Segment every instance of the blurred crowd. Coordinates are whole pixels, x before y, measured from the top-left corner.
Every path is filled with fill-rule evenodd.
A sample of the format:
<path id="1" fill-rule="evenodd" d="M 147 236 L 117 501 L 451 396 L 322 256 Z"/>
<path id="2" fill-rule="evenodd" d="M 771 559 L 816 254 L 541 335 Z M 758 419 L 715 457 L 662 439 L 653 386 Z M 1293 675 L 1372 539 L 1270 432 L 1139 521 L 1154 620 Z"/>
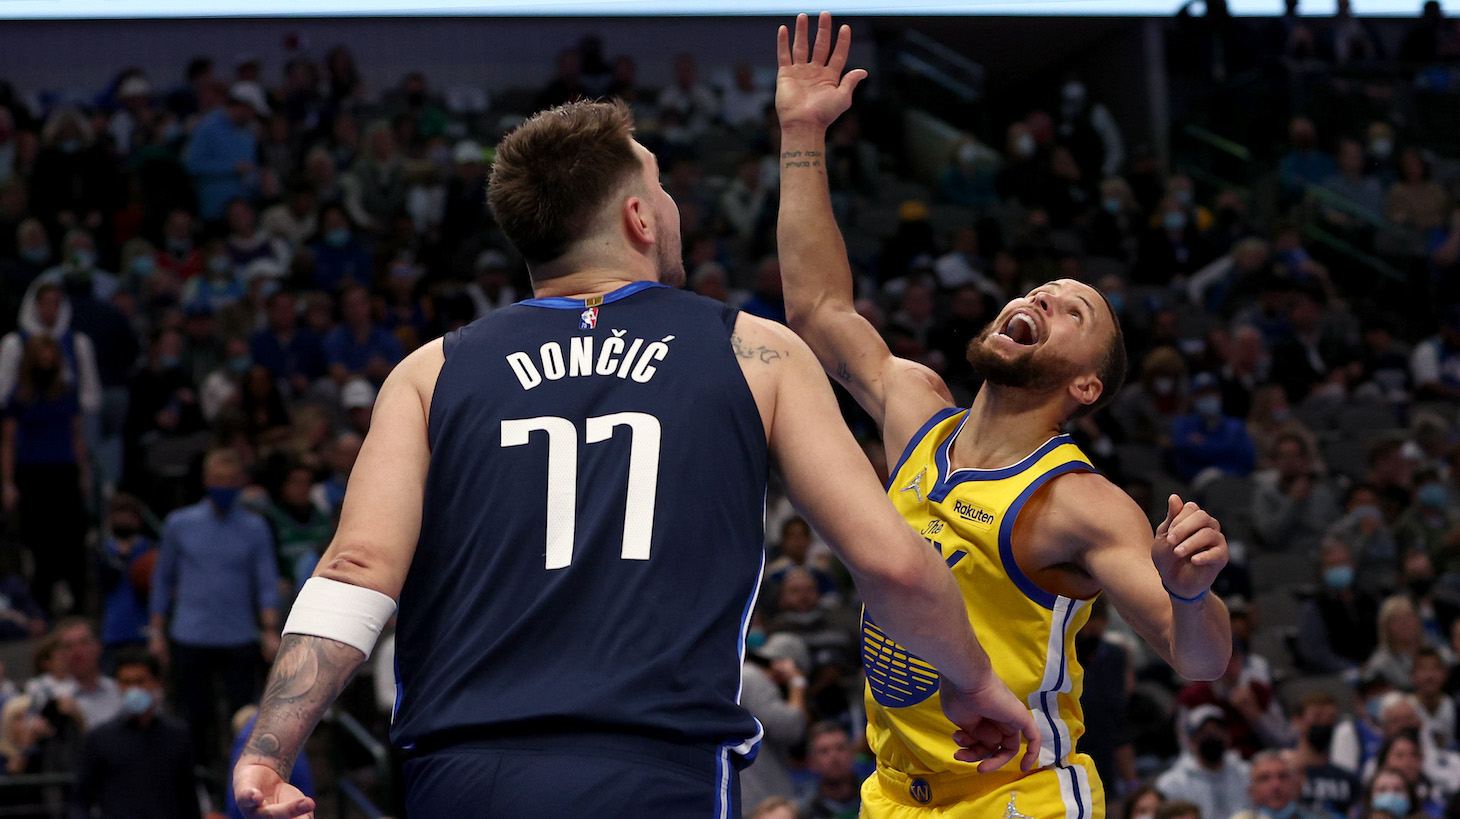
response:
<path id="1" fill-rule="evenodd" d="M 706 66 L 679 54 L 665 88 L 641 87 L 634 56 L 608 56 L 592 36 L 560 54 L 543 87 L 480 97 L 441 93 L 419 72 L 386 89 L 367 88 L 348 48 L 292 56 L 270 72 L 259 58 L 193 59 L 176 80 L 124 69 L 83 100 L 0 86 L 0 472 L 5 525 L 0 551 L 0 654 L 13 678 L 0 681 L 0 804 L 19 815 L 128 816 L 143 781 L 152 799 L 144 815 L 166 817 L 230 811 L 220 777 L 257 695 L 290 602 L 328 544 L 377 391 L 391 367 L 418 345 L 530 294 L 525 268 L 494 226 L 484 198 L 494 141 L 532 111 L 575 99 L 614 95 L 629 101 L 681 212 L 689 288 L 758 315 L 785 320 L 775 245 L 779 135 L 765 66 Z M 1202 503 L 1221 518 L 1234 558 L 1216 586 L 1233 610 L 1235 649 L 1227 674 L 1208 684 L 1179 680 L 1100 602 L 1077 641 L 1088 730 L 1081 742 L 1125 817 L 1404 819 L 1460 815 L 1460 626 L 1460 165 L 1404 113 L 1280 107 L 1286 138 L 1253 145 L 1243 174 L 1220 176 L 1194 158 L 1165 168 L 1079 79 L 1070 78 L 988 133 L 953 133 L 937 176 L 917 179 L 900 145 L 865 132 L 858 107 L 833 126 L 827 151 L 834 207 L 849 241 L 861 311 L 899 354 L 933 367 L 965 404 L 979 387 L 963 350 L 1006 301 L 1051 278 L 1079 278 L 1102 288 L 1124 324 L 1133 376 L 1114 404 L 1071 429 L 1096 465 L 1154 514 L 1172 491 Z M 778 492 L 768 502 L 766 581 L 747 641 L 743 700 L 766 728 L 764 748 L 741 782 L 747 816 L 854 817 L 870 762 L 864 749 L 859 604 L 846 572 Z M 1336 18 L 1267 20 L 1274 60 L 1342 65 L 1367 40 L 1395 71 L 1431 78 L 1460 55 L 1458 29 L 1434 7 L 1390 44 L 1342 5 Z M 388 633 L 348 708 L 381 737 L 395 696 Z M 874 425 L 842 394 L 845 416 L 883 476 L 888 468 Z"/>

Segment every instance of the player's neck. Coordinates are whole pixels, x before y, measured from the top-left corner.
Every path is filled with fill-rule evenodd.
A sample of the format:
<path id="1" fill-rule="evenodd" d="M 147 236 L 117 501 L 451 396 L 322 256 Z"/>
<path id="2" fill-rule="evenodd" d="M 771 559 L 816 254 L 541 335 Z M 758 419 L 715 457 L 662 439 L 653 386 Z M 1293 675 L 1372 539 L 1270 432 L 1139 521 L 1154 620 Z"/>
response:
<path id="1" fill-rule="evenodd" d="M 1054 397 L 985 384 L 979 391 L 969 411 L 969 416 L 953 448 L 952 457 L 954 468 L 999 468 L 1018 462 L 1061 431 L 1063 408 Z"/>
<path id="2" fill-rule="evenodd" d="M 658 281 L 653 275 L 641 275 L 639 271 L 607 267 L 589 267 L 567 274 L 534 283 L 534 296 L 538 298 L 558 297 L 585 298 L 604 295 L 637 281 Z"/>

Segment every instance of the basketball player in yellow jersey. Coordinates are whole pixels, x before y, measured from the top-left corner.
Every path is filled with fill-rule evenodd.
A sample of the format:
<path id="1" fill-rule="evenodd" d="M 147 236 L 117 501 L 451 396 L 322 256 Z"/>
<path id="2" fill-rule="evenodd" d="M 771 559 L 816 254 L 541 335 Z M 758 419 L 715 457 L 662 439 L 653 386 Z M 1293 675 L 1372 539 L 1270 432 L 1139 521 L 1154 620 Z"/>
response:
<path id="1" fill-rule="evenodd" d="M 831 16 L 822 14 L 813 52 L 804 15 L 797 18 L 794 42 L 781 27 L 776 104 L 783 135 L 779 249 L 789 319 L 830 372 L 880 424 L 893 473 L 888 492 L 906 519 L 940 551 L 964 594 L 967 614 L 1003 682 L 1029 705 L 1043 738 L 1036 770 L 977 772 L 975 752 L 955 749 L 939 705 L 937 670 L 897 646 L 867 617 L 863 629 L 870 744 L 877 755 L 877 772 L 863 784 L 862 816 L 873 819 L 929 816 L 1094 819 L 1104 816 L 1104 794 L 1090 759 L 1075 750 L 1084 726 L 1079 701 L 1083 681 L 1072 639 L 1089 615 L 1088 602 L 1102 591 L 1126 620 L 1182 677 L 1215 680 L 1226 668 L 1231 646 L 1229 613 L 1208 588 L 1228 558 L 1218 523 L 1195 505 L 1170 497 L 1166 519 L 1154 534 L 1142 510 L 1121 490 L 1099 475 L 1061 429 L 1066 422 L 1109 401 L 1125 376 L 1125 352 L 1118 321 L 1099 291 L 1072 280 L 1053 281 L 1008 304 L 969 348 L 969 359 L 986 381 L 969 410 L 955 408 L 942 379 L 922 365 L 894 357 L 876 331 L 854 311 L 852 278 L 830 203 L 824 159 L 826 127 L 849 106 L 853 89 L 867 74 L 859 68 L 844 75 L 851 30 L 844 26 L 833 50 Z"/>

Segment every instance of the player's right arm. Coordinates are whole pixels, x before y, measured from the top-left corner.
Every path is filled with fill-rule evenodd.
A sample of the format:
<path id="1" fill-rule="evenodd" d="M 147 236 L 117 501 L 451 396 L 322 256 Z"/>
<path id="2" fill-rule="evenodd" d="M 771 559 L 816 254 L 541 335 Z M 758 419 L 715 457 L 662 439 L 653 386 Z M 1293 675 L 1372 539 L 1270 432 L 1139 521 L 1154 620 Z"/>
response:
<path id="1" fill-rule="evenodd" d="M 439 339 L 412 354 L 387 377 L 375 404 L 371 426 L 352 472 L 336 535 L 313 575 L 336 583 L 350 595 L 373 594 L 394 600 L 401 592 L 419 537 L 429 453 L 427 426 L 432 391 L 444 359 Z M 366 658 L 365 650 L 355 644 L 307 633 L 289 633 L 283 638 L 260 707 L 257 722 L 233 772 L 236 801 L 247 819 L 282 819 L 312 814 L 314 803 L 288 783 L 289 774 L 309 734 Z M 348 600 L 339 596 L 330 603 L 348 609 Z M 299 609 L 310 591 L 307 587 L 294 606 Z"/>
<path id="2" fill-rule="evenodd" d="M 826 166 L 826 129 L 849 106 L 853 89 L 867 74 L 859 68 L 842 76 L 850 44 L 850 28 L 844 25 L 833 52 L 831 15 L 822 13 L 814 50 L 811 54 L 805 14 L 797 18 L 794 46 L 784 26 L 779 30 L 776 104 L 782 132 L 781 196 L 778 223 L 778 250 L 789 322 L 815 352 L 824 369 L 846 387 L 882 429 L 889 458 L 894 458 L 930 416 L 954 403 L 945 384 L 937 374 L 921 364 L 893 356 L 880 334 L 855 310 L 853 281 L 844 242 L 832 212 Z"/>
<path id="3" fill-rule="evenodd" d="M 932 663 L 942 674 L 942 699 L 949 718 L 965 732 L 957 741 L 971 750 L 958 752 L 961 759 L 988 759 L 983 770 L 1000 768 L 1018 752 L 1020 733 L 1028 739 L 1028 750 L 1020 765 L 1027 772 L 1037 758 L 1040 741 L 1028 708 L 998 679 L 970 624 L 958 588 L 940 557 L 897 513 L 882 490 L 870 464 L 843 421 L 830 386 L 807 345 L 786 327 L 741 313 L 732 344 L 760 408 L 771 453 L 781 469 L 791 500 L 846 564 L 867 607 L 879 624 L 902 645 Z"/>

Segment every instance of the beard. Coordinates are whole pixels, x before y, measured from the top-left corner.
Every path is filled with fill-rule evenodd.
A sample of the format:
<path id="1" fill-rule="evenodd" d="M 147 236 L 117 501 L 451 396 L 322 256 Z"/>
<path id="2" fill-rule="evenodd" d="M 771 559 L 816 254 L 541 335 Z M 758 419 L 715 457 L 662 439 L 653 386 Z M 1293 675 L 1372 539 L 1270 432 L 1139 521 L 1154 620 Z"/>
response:
<path id="1" fill-rule="evenodd" d="M 672 241 L 656 244 L 656 265 L 659 283 L 678 288 L 682 287 L 686 281 L 686 277 L 681 248 L 681 242 L 678 236 L 673 236 Z"/>
<path id="2" fill-rule="evenodd" d="M 977 337 L 970 342 L 966 352 L 966 358 L 977 374 L 990 384 L 1042 393 L 1052 392 L 1064 386 L 1075 373 L 1073 366 L 1066 362 L 1039 355 L 1039 348 L 1032 347 L 1008 358 L 1001 354 L 993 347 L 993 336 L 998 333 L 998 319 L 984 328 Z"/>

